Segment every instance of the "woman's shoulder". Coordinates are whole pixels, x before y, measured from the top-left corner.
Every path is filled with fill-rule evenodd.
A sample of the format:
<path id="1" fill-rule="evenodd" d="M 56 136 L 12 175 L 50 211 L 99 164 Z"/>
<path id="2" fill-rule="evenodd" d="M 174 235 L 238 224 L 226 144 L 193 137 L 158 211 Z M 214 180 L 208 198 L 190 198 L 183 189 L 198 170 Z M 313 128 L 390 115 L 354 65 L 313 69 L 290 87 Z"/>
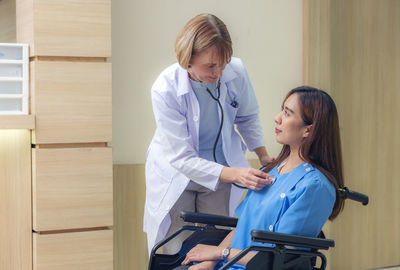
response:
<path id="1" fill-rule="evenodd" d="M 335 194 L 335 188 L 331 181 L 317 168 L 314 167 L 310 165 L 311 170 L 307 173 L 306 173 L 302 182 L 303 184 L 309 188 L 313 188 L 328 191 L 326 192 L 331 193 Z"/>

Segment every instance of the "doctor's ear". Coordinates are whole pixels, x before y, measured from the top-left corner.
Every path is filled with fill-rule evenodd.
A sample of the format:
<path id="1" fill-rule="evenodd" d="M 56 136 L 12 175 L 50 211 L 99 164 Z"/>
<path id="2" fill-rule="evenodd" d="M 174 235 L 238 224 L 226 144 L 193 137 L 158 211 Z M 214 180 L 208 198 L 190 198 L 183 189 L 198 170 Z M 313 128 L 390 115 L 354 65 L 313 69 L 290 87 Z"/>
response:
<path id="1" fill-rule="evenodd" d="M 312 125 L 309 125 L 305 127 L 305 132 L 304 130 L 303 137 L 305 138 L 309 136 L 310 133 L 311 135 Z"/>

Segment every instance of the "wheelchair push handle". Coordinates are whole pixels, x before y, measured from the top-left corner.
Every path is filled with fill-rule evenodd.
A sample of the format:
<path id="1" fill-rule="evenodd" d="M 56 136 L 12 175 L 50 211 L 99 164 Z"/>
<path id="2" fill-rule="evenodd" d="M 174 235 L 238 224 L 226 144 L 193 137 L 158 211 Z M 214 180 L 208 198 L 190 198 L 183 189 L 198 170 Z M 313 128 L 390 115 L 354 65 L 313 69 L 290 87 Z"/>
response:
<path id="1" fill-rule="evenodd" d="M 339 192 L 343 198 L 352 200 L 357 201 L 363 204 L 363 205 L 367 205 L 369 202 L 369 198 L 367 195 L 350 190 L 346 187 L 342 188 L 344 189 L 338 189 Z"/>

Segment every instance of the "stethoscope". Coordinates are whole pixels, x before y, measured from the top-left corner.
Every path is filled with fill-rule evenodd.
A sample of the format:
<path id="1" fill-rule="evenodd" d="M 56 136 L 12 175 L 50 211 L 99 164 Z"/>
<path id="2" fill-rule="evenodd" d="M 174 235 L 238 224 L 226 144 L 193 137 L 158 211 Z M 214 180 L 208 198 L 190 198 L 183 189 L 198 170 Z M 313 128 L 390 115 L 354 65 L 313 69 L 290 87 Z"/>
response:
<path id="1" fill-rule="evenodd" d="M 217 162 L 216 153 L 216 149 L 219 139 L 221 135 L 224 119 L 224 113 L 222 105 L 220 101 L 220 89 L 221 81 L 220 76 L 218 79 L 216 91 L 216 96 L 213 95 L 208 87 L 206 87 L 206 90 L 212 99 L 217 102 L 219 108 L 221 113 L 221 117 L 220 124 L 213 148 L 213 158 L 216 163 L 219 163 Z M 238 104 L 234 99 L 230 105 L 235 108 L 237 108 Z M 232 184 L 236 186 L 237 187 L 243 189 L 247 189 L 247 187 L 239 185 L 235 183 Z M 197 80 L 201 83 L 203 82 L 199 80 L 189 71 L 188 72 L 191 77 L 196 79 Z"/>

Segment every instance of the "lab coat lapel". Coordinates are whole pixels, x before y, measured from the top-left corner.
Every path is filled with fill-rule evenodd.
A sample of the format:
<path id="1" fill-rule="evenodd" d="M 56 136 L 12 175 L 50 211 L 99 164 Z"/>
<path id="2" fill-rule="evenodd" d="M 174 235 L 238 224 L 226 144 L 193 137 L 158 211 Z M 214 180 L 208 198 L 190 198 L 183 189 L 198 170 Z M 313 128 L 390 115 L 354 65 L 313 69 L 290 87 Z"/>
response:
<path id="1" fill-rule="evenodd" d="M 175 80 L 177 84 L 177 96 L 181 96 L 188 93 L 188 92 L 193 91 L 191 87 L 188 75 L 187 70 L 186 70 L 179 66 L 178 71 L 176 76 L 179 77 Z"/>
<path id="2" fill-rule="evenodd" d="M 187 70 L 183 69 L 184 68 L 179 67 L 178 73 L 177 86 L 177 96 L 181 98 L 181 102 L 186 101 L 186 116 L 188 124 L 188 128 L 191 135 L 194 140 L 194 147 L 198 152 L 199 148 L 199 134 L 200 112 L 200 107 L 196 96 L 191 86 L 188 75 Z"/>
<path id="3" fill-rule="evenodd" d="M 187 120 L 188 122 L 188 126 L 192 125 L 194 126 L 194 130 L 195 131 L 191 132 L 193 129 L 189 129 L 189 131 L 194 139 L 194 147 L 196 151 L 199 151 L 199 134 L 200 114 L 200 107 L 196 96 L 193 90 L 192 89 L 186 96 L 189 100 Z M 190 88 L 191 89 L 191 86 L 189 86 Z"/>
<path id="4" fill-rule="evenodd" d="M 223 70 L 223 74 L 221 78 L 221 84 L 220 89 L 221 93 L 220 100 L 221 104 L 225 111 L 225 104 L 227 93 L 229 91 L 227 88 L 227 83 L 237 77 L 237 75 L 231 67 L 230 65 L 226 65 L 225 69 Z M 219 111 L 219 115 L 220 117 L 220 113 Z"/>

